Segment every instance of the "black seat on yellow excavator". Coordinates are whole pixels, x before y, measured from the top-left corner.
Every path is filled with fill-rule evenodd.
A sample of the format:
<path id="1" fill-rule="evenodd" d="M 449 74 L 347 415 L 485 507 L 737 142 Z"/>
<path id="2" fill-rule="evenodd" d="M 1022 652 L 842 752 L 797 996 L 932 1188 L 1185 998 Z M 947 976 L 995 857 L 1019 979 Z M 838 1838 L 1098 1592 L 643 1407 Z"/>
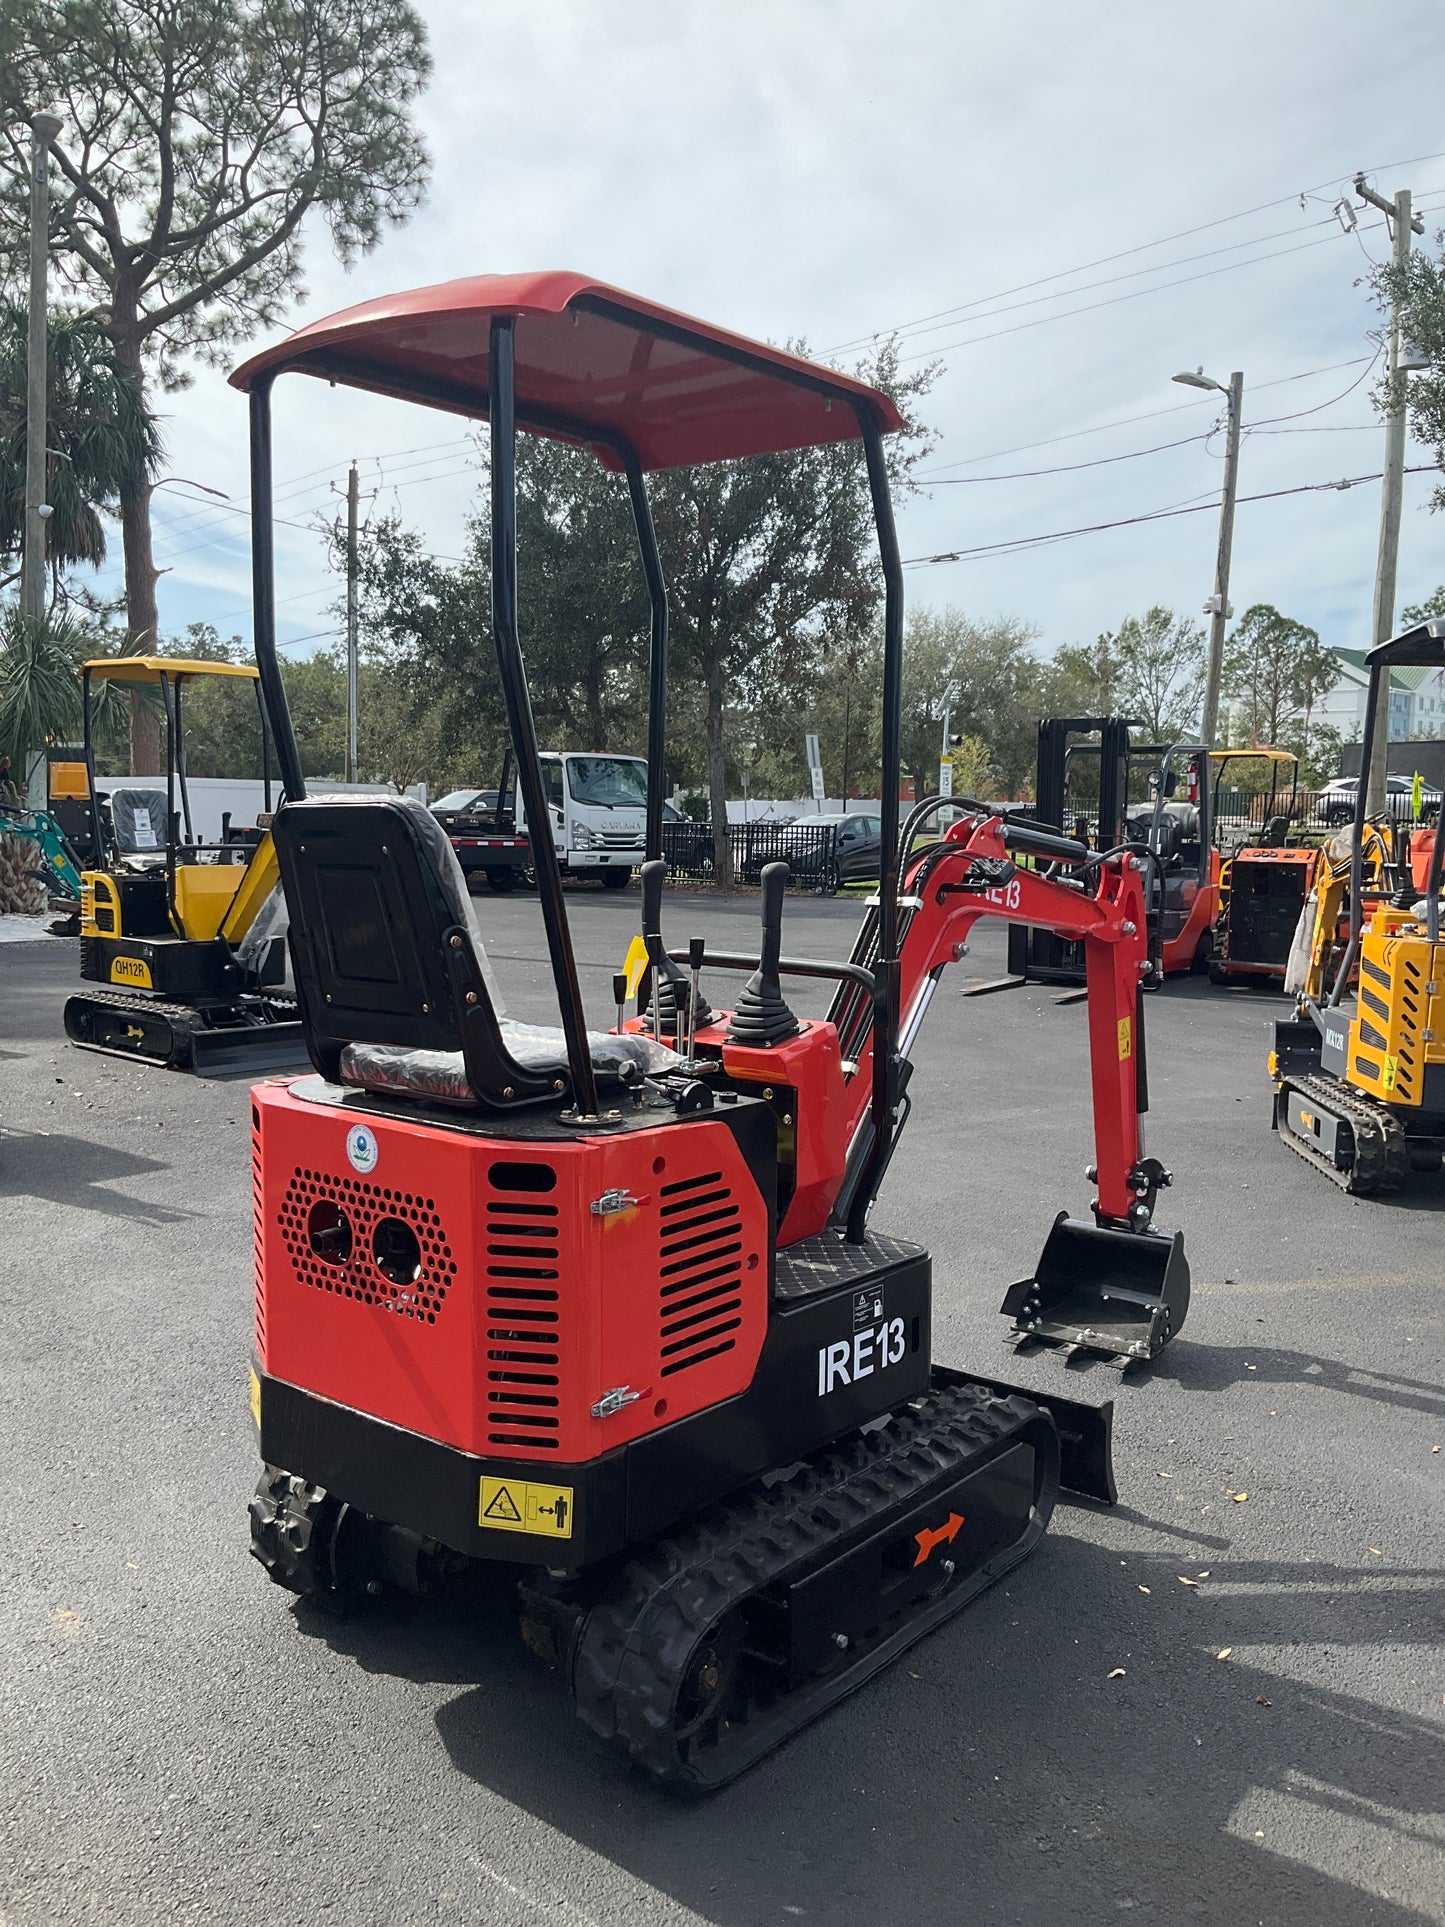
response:
<path id="1" fill-rule="evenodd" d="M 463 875 L 449 840 L 434 816 L 415 799 L 401 795 L 308 799 L 282 806 L 272 830 L 288 906 L 297 994 L 311 1062 L 327 1080 L 432 1102 L 498 1110 L 557 1099 L 571 1088 L 562 1029 L 515 1023 L 503 1018 Z M 594 1067 L 600 1075 L 627 1082 L 673 1058 L 646 1037 L 588 1033 Z"/>
<path id="2" fill-rule="evenodd" d="M 169 833 L 167 796 L 164 789 L 126 786 L 112 789 L 106 798 L 111 833 L 116 853 L 124 857 L 147 856 L 158 857 L 164 853 Z"/>

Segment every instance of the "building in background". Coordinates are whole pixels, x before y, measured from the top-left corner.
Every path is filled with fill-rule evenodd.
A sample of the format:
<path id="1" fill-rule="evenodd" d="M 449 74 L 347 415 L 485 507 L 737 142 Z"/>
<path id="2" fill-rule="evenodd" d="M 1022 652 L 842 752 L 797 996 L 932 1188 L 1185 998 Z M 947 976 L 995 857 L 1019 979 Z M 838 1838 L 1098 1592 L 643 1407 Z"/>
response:
<path id="1" fill-rule="evenodd" d="M 1389 739 L 1395 741 L 1445 738 L 1445 670 L 1410 668 L 1392 671 L 1390 692 Z M 1362 732 L 1369 677 L 1365 664 L 1366 651 L 1336 646 L 1333 651 L 1342 666 L 1339 681 L 1315 705 L 1311 722 L 1338 730 L 1344 743 L 1359 742 Z"/>

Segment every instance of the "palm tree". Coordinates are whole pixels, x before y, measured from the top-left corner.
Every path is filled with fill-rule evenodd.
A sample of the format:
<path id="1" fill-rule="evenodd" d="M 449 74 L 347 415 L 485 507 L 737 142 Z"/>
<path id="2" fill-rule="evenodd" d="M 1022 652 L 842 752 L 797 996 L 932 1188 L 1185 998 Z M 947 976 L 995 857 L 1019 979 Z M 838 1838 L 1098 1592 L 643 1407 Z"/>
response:
<path id="1" fill-rule="evenodd" d="M 161 452 L 159 432 L 144 403 L 139 383 L 117 365 L 113 349 L 95 319 L 58 311 L 48 323 L 47 498 L 53 510 L 47 526 L 48 560 L 54 570 L 83 563 L 98 566 L 106 556 L 105 514 L 117 511 L 122 481 L 137 473 L 153 477 Z M 15 303 L 0 303 L 0 558 L 17 556 L 23 539 L 26 444 L 27 309 Z"/>
<path id="2" fill-rule="evenodd" d="M 14 780 L 23 791 L 30 755 L 43 749 L 48 738 L 69 739 L 78 735 L 81 718 L 80 687 L 75 670 L 89 652 L 87 635 L 64 617 L 35 623 L 26 619 L 13 603 L 0 619 L 0 759 L 9 758 Z"/>

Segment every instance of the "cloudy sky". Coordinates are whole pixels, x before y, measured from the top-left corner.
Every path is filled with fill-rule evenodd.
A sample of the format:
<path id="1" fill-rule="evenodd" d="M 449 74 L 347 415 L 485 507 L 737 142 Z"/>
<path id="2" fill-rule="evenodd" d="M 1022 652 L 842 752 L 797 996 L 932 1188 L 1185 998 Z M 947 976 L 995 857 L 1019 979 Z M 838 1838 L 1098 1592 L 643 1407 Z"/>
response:
<path id="1" fill-rule="evenodd" d="M 1217 400 L 1169 382 L 1184 367 L 1247 378 L 1241 497 L 1379 472 L 1382 437 L 1369 398 L 1379 318 L 1359 280 L 1389 247 L 1378 215 L 1348 234 L 1331 209 L 1361 167 L 1383 193 L 1411 186 L 1432 238 L 1445 220 L 1445 137 L 1439 114 L 1445 15 L 1435 0 L 1361 7 L 1338 0 L 1219 0 L 1208 8 L 1159 0 L 1025 0 L 1003 7 L 939 0 L 423 0 L 437 71 L 422 108 L 436 169 L 428 206 L 348 276 L 313 234 L 299 322 L 379 293 L 469 273 L 565 265 L 762 338 L 798 338 L 842 360 L 875 333 L 904 330 L 904 352 L 943 363 L 927 409 L 938 435 L 927 492 L 901 509 L 904 556 L 984 552 L 909 569 L 913 600 L 1025 617 L 1047 647 L 1085 638 L 1156 601 L 1196 614 L 1211 585 L 1223 443 Z M 348 461 L 358 459 L 370 513 L 398 507 L 441 555 L 454 555 L 479 476 L 476 456 L 457 420 L 304 383 L 277 390 L 277 491 L 280 635 L 301 652 L 336 629 L 336 587 L 310 523 L 334 511 Z M 1380 499 L 1375 482 L 1240 505 L 1232 602 L 1270 601 L 1345 644 L 1367 640 Z M 174 484 L 155 503 L 163 627 L 201 620 L 250 636 L 246 518 Z M 191 391 L 167 400 L 168 471 L 245 499 L 245 405 L 217 373 L 202 372 Z M 1407 477 L 1400 602 L 1445 582 L 1445 521 L 1425 511 L 1430 476 Z M 1196 511 L 1022 550 L 997 545 L 1181 507 Z"/>

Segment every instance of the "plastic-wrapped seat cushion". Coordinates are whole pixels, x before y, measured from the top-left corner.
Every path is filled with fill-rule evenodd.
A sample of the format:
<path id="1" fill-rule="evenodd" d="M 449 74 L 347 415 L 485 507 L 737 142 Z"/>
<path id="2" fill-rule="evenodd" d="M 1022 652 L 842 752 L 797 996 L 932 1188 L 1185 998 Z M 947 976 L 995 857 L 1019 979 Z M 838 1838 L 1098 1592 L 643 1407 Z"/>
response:
<path id="1" fill-rule="evenodd" d="M 377 1092 L 415 1097 L 470 1108 L 477 1100 L 468 1082 L 462 1053 L 353 1042 L 342 1048 L 339 1073 L 343 1083 Z M 684 1061 L 674 1051 L 643 1034 L 587 1033 L 594 1070 L 603 1081 L 630 1082 L 677 1067 Z M 520 1067 L 536 1073 L 564 1073 L 568 1069 L 564 1033 L 560 1027 L 539 1026 L 503 1020 L 500 1025 L 503 1045 Z"/>
<path id="2" fill-rule="evenodd" d="M 164 789 L 138 788 L 116 788 L 109 793 L 112 826 L 117 850 L 126 855 L 155 853 L 164 850 L 167 837 L 167 799 Z"/>

